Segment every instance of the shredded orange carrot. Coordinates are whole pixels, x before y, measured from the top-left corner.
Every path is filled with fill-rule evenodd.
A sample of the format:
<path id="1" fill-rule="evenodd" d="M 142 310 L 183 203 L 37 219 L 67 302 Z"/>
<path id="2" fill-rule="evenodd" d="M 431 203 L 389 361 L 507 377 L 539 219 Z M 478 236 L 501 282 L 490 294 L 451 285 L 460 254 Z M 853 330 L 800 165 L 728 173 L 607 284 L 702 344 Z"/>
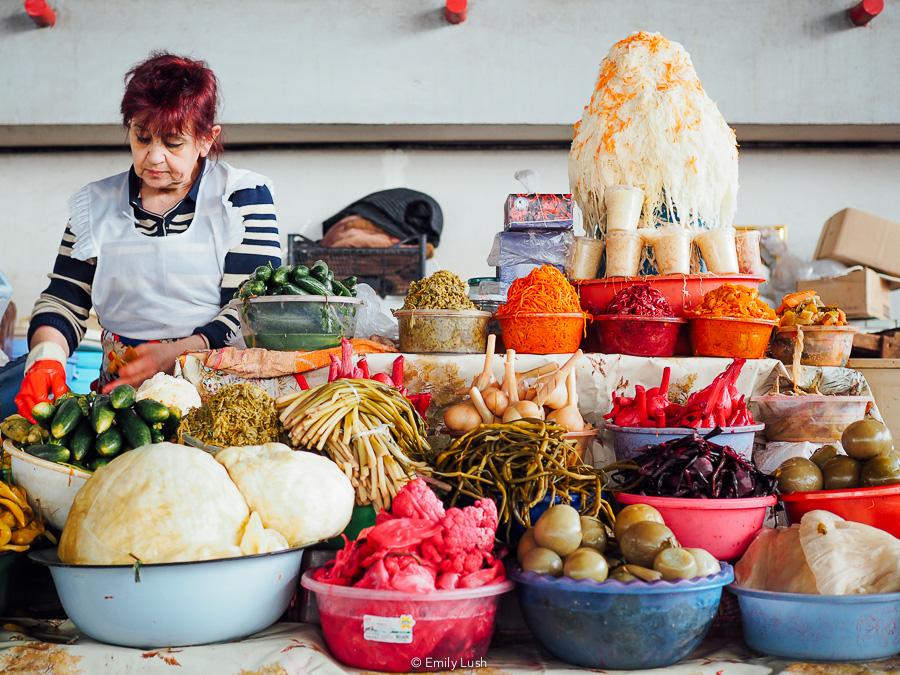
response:
<path id="1" fill-rule="evenodd" d="M 705 294 L 702 302 L 691 310 L 687 310 L 686 314 L 697 316 L 711 316 L 741 318 L 751 318 L 776 320 L 776 312 L 759 298 L 759 291 L 750 287 L 731 284 L 725 284 Z"/>
<path id="2" fill-rule="evenodd" d="M 508 317 L 528 313 L 582 313 L 579 297 L 575 289 L 558 269 L 550 265 L 545 265 L 536 269 L 525 277 L 517 279 L 511 284 L 507 294 L 507 302 L 500 306 L 497 315 L 501 317 Z"/>

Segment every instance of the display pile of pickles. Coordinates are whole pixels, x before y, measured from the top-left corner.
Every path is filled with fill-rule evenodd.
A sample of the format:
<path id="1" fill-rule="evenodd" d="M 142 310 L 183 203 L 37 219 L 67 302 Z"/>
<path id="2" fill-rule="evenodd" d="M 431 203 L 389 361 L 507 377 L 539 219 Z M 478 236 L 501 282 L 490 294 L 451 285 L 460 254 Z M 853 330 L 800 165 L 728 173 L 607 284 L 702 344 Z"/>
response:
<path id="1" fill-rule="evenodd" d="M 654 582 L 662 580 L 674 581 L 718 574 L 721 570 L 719 562 L 706 550 L 697 548 L 682 548 L 657 509 L 644 503 L 626 506 L 616 517 L 615 529 L 612 533 L 596 518 L 582 516 L 569 505 L 557 505 L 549 508 L 523 536 L 518 544 L 517 560 L 524 571 L 545 575 L 602 583 L 610 579 L 622 582 Z"/>
<path id="2" fill-rule="evenodd" d="M 334 273 L 324 260 L 316 260 L 310 268 L 302 264 L 294 265 L 283 265 L 276 268 L 269 264 L 258 267 L 239 286 L 233 297 L 243 300 L 261 296 L 303 295 L 356 297 L 357 277 L 353 276 L 340 280 L 336 279 Z"/>
<path id="3" fill-rule="evenodd" d="M 26 452 L 38 458 L 88 471 L 96 471 L 122 452 L 145 445 L 173 439 L 177 434 L 181 419 L 181 410 L 174 406 L 170 407 L 151 399 L 135 400 L 136 392 L 131 385 L 120 385 L 107 395 L 80 395 L 68 393 L 51 402 L 39 402 L 32 410 L 36 425 L 21 415 L 12 415 L 0 424 L 0 433 Z"/>
<path id="4" fill-rule="evenodd" d="M 841 445 L 845 454 L 841 454 L 835 445 L 825 445 L 818 449 L 810 459 L 799 457 L 790 458 L 781 464 L 775 472 L 779 493 L 784 494 L 825 490 L 840 490 L 900 484 L 900 454 L 895 450 L 890 430 L 880 421 L 868 418 L 852 423 L 844 429 L 841 439 Z"/>

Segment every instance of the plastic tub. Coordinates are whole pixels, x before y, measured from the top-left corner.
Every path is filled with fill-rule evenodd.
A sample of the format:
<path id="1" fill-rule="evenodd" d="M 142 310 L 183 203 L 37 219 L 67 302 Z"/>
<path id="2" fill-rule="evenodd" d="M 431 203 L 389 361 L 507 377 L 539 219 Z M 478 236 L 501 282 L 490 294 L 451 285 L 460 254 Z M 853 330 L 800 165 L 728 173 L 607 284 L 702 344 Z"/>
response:
<path id="1" fill-rule="evenodd" d="M 759 412 L 758 418 L 766 425 L 766 437 L 768 441 L 813 442 L 823 443 L 840 440 L 843 430 L 850 424 L 864 417 L 867 406 L 872 400 L 869 396 L 784 395 L 771 394 L 752 398 L 752 402 L 756 404 Z"/>
<path id="2" fill-rule="evenodd" d="M 900 649 L 900 593 L 838 596 L 827 596 L 752 590 L 732 585 L 728 588 L 738 597 L 743 625 L 744 640 L 752 649 L 766 654 L 792 659 L 806 659 L 820 661 L 871 661 L 896 655 Z"/>
<path id="3" fill-rule="evenodd" d="M 30 560 L 49 567 L 64 611 L 83 634 L 104 643 L 141 648 L 185 646 L 237 640 L 267 628 L 284 613 L 296 591 L 303 549 L 297 548 L 263 554 L 193 562 L 144 564 L 137 571 L 133 565 L 74 565 L 60 562 L 54 549 L 45 549 L 29 552 Z"/>
<path id="4" fill-rule="evenodd" d="M 521 354 L 570 354 L 578 349 L 584 335 L 586 316 L 580 313 L 522 313 L 515 316 L 505 317 L 497 317 L 502 330 L 504 344 L 507 349 L 512 349 Z M 484 350 L 483 344 L 480 351 Z M 405 351 L 401 345 L 401 351 Z"/>
<path id="5" fill-rule="evenodd" d="M 578 291 L 583 309 L 590 314 L 599 315 L 604 313 L 609 303 L 617 292 L 636 283 L 647 284 L 663 294 L 677 316 L 681 316 L 685 307 L 691 307 L 701 302 L 706 293 L 728 283 L 738 284 L 755 288 L 765 281 L 763 277 L 746 275 L 677 274 L 673 275 L 650 276 L 631 278 L 615 278 L 573 281 Z"/>
<path id="6" fill-rule="evenodd" d="M 477 588 L 415 593 L 346 587 L 322 583 L 312 579 L 313 569 L 302 576 L 301 585 L 315 595 L 324 638 L 333 656 L 346 665 L 365 670 L 396 672 L 450 670 L 457 664 L 463 667 L 485 657 L 493 635 L 498 602 L 501 595 L 511 590 L 514 585 L 509 581 Z"/>
<path id="7" fill-rule="evenodd" d="M 394 316 L 398 319 L 399 327 L 400 351 L 406 353 L 446 353 L 467 354 L 484 352 L 487 339 L 487 328 L 491 317 L 491 313 L 475 310 L 394 310 Z"/>
<path id="8" fill-rule="evenodd" d="M 731 561 L 740 558 L 763 526 L 768 509 L 777 503 L 777 496 L 730 499 L 697 499 L 647 496 L 624 493 L 616 493 L 616 499 L 622 504 L 647 504 L 656 508 L 683 547 L 703 548 L 719 560 Z"/>
<path id="9" fill-rule="evenodd" d="M 613 580 L 602 583 L 545 576 L 514 569 L 509 573 L 517 585 L 517 592 L 526 622 L 539 643 L 556 657 L 575 666 L 600 669 L 631 670 L 667 667 L 683 659 L 700 645 L 714 620 L 722 595 L 722 588 L 733 580 L 733 570 L 726 563 L 719 574 L 691 580 L 625 583 Z"/>
<path id="10" fill-rule="evenodd" d="M 689 326 L 692 349 L 695 356 L 755 359 L 761 359 L 765 357 L 771 334 L 777 322 L 772 320 L 745 318 L 721 317 L 691 317 Z"/>
<path id="11" fill-rule="evenodd" d="M 55 529 L 62 530 L 76 495 L 92 474 L 75 468 L 47 461 L 28 454 L 14 446 L 9 440 L 4 440 L 3 450 L 10 456 L 12 482 L 25 490 L 28 501 L 34 511 Z"/>
<path id="12" fill-rule="evenodd" d="M 606 238 L 606 262 L 605 277 L 631 277 L 637 275 L 640 268 L 640 263 L 644 246 L 642 237 L 638 232 L 622 230 L 607 231 Z"/>
<path id="13" fill-rule="evenodd" d="M 593 279 L 597 277 L 604 248 L 603 240 L 591 237 L 575 237 L 574 250 L 571 256 L 566 275 L 571 279 Z"/>
<path id="14" fill-rule="evenodd" d="M 803 346 L 800 365 L 845 367 L 850 357 L 854 336 L 859 331 L 855 326 L 802 326 Z M 797 325 L 775 329 L 770 348 L 772 356 L 787 365 L 792 365 L 795 343 L 798 332 Z"/>
<path id="15" fill-rule="evenodd" d="M 885 486 L 849 489 L 843 490 L 827 490 L 789 494 L 780 496 L 791 522 L 799 523 L 803 515 L 811 511 L 821 509 L 832 513 L 846 520 L 866 524 L 886 531 L 900 539 L 900 484 Z"/>
<path id="16" fill-rule="evenodd" d="M 735 241 L 739 272 L 743 274 L 749 274 L 760 275 L 764 272 L 760 249 L 761 231 L 757 230 L 741 230 L 736 233 L 736 237 Z"/>
<path id="17" fill-rule="evenodd" d="M 737 274 L 739 270 L 735 236 L 737 231 L 732 227 L 723 227 L 704 231 L 696 235 L 694 240 L 709 271 L 716 274 Z"/>
<path id="18" fill-rule="evenodd" d="M 606 231 L 634 231 L 637 227 L 641 214 L 644 197 L 643 189 L 629 185 L 615 185 L 607 188 L 605 192 L 604 199 L 606 210 Z"/>
<path id="19" fill-rule="evenodd" d="M 626 315 L 600 315 L 591 317 L 588 327 L 586 343 L 587 351 L 611 354 L 622 354 L 647 357 L 671 357 L 675 352 L 681 330 L 687 320 L 679 318 Z"/>
<path id="20" fill-rule="evenodd" d="M 284 351 L 310 351 L 338 346 L 342 337 L 352 337 L 355 328 L 357 312 L 362 300 L 340 296 L 267 296 L 254 298 L 241 303 L 239 311 L 243 338 L 248 347 Z"/>
<path id="21" fill-rule="evenodd" d="M 626 460 L 637 456 L 645 446 L 659 444 L 692 434 L 695 429 L 676 427 L 659 428 L 651 427 L 621 427 L 614 425 L 605 425 L 613 434 L 614 451 L 618 460 Z M 750 462 L 756 433 L 762 431 L 766 425 L 757 424 L 749 426 L 722 428 L 716 436 L 707 438 L 710 442 L 716 445 L 729 447 L 742 457 Z M 704 437 L 713 429 L 698 429 L 695 431 Z"/>
<path id="22" fill-rule="evenodd" d="M 674 274 L 689 274 L 691 265 L 691 232 L 685 228 L 678 226 L 667 226 L 659 229 L 654 232 L 650 241 L 653 247 L 656 264 L 659 274 L 665 275 Z"/>

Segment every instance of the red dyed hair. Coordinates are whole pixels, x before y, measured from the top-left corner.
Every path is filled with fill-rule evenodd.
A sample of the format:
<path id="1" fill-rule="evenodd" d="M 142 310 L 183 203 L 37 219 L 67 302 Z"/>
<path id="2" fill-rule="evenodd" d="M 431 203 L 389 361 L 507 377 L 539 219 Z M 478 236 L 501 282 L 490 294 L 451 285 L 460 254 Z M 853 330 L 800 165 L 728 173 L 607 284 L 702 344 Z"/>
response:
<path id="1" fill-rule="evenodd" d="M 217 78 L 205 62 L 163 52 L 154 52 L 148 59 L 129 70 L 125 77 L 126 87 L 120 108 L 125 126 L 129 128 L 132 122 L 137 122 L 159 135 L 189 134 L 197 138 L 208 138 L 216 121 L 218 102 Z M 223 150 L 218 137 L 212 146 L 211 153 L 215 154 Z"/>

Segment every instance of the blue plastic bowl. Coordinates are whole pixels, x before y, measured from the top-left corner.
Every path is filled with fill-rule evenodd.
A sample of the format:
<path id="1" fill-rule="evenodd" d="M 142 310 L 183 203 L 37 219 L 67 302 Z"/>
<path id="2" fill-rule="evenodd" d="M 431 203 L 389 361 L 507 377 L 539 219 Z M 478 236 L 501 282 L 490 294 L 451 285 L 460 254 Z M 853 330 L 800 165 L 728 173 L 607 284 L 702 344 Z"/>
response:
<path id="1" fill-rule="evenodd" d="M 694 430 L 689 428 L 668 427 L 664 428 L 642 427 L 621 427 L 614 425 L 606 425 L 606 429 L 612 432 L 614 449 L 617 460 L 631 459 L 639 454 L 646 446 L 659 444 L 692 434 Z M 756 432 L 761 432 L 765 427 L 764 423 L 748 426 L 722 428 L 719 434 L 708 439 L 712 444 L 731 447 L 737 454 L 750 461 Z M 702 436 L 708 435 L 713 429 L 698 429 L 697 432 Z"/>
<path id="2" fill-rule="evenodd" d="M 718 609 L 723 587 L 733 581 L 733 568 L 723 563 L 721 572 L 707 577 L 674 582 L 664 581 L 649 583 L 638 581 L 625 583 L 613 580 L 602 583 L 551 577 L 512 569 L 509 576 L 517 583 L 517 591 L 526 623 L 542 646 L 562 661 L 582 667 L 627 670 L 666 667 L 680 661 L 700 645 L 710 627 Z"/>
<path id="3" fill-rule="evenodd" d="M 733 585 L 728 588 L 738 597 L 743 624 L 745 642 L 753 649 L 766 654 L 793 659 L 805 659 L 821 661 L 864 661 L 881 659 L 900 654 L 900 593 L 865 595 L 831 596 L 763 591 L 741 588 Z"/>

